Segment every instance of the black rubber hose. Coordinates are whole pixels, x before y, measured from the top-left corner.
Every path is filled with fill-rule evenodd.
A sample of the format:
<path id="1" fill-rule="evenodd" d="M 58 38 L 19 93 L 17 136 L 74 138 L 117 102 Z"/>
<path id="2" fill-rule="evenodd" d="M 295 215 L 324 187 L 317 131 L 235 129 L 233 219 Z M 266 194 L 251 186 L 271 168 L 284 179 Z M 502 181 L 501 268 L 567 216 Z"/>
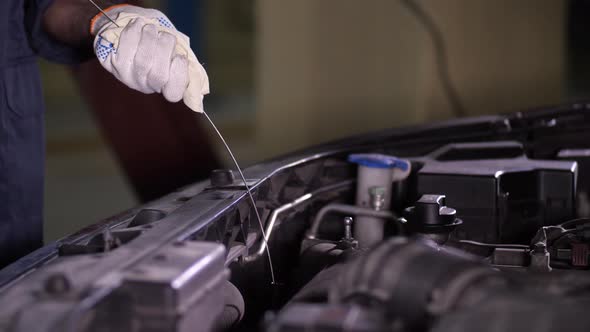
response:
<path id="1" fill-rule="evenodd" d="M 506 282 L 504 277 L 489 266 L 478 261 L 466 253 L 450 248 L 439 246 L 432 241 L 424 238 L 411 239 L 398 237 L 390 239 L 372 250 L 367 255 L 348 264 L 331 287 L 329 297 L 331 303 L 338 304 L 354 304 L 380 311 L 387 317 L 399 319 L 408 330 L 419 330 L 427 327 L 435 316 L 443 314 L 459 307 L 472 305 L 485 298 L 498 287 L 504 287 Z"/>
<path id="2" fill-rule="evenodd" d="M 466 109 L 452 81 L 450 73 L 448 56 L 446 43 L 442 31 L 433 18 L 421 5 L 414 0 L 402 0 L 401 2 L 424 28 L 431 38 L 433 45 L 437 72 L 441 82 L 443 90 L 449 102 L 454 115 L 458 117 L 463 117 L 467 115 Z"/>

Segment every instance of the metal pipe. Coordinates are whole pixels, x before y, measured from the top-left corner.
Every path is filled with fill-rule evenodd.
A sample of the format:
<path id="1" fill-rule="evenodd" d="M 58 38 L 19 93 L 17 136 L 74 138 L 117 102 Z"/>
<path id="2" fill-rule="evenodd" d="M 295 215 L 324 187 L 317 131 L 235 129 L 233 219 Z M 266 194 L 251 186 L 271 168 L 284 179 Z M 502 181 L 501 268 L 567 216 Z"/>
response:
<path id="1" fill-rule="evenodd" d="M 396 215 L 390 211 L 377 211 L 372 209 L 360 207 L 352 205 L 340 204 L 329 204 L 331 205 L 324 206 L 317 214 L 307 235 L 307 239 L 316 239 L 319 231 L 319 227 L 327 214 L 336 212 L 337 213 L 353 215 L 358 216 L 367 216 L 397 221 Z M 396 223 L 399 229 L 400 225 Z"/>
<path id="2" fill-rule="evenodd" d="M 476 246 L 494 248 L 498 248 L 519 249 L 530 249 L 530 245 L 510 244 L 486 243 L 476 241 L 466 240 L 458 240 L 458 243 Z"/>
<path id="3" fill-rule="evenodd" d="M 268 222 L 266 230 L 266 236 L 259 249 L 255 255 L 262 255 L 266 248 L 266 244 L 270 238 L 273 229 L 277 219 L 279 215 L 286 211 L 290 210 L 298 206 L 312 198 L 314 196 L 310 193 L 309 193 L 302 196 L 291 202 L 279 207 L 273 211 Z"/>
<path id="4" fill-rule="evenodd" d="M 265 243 L 267 238 L 255 200 L 250 187 L 248 184 L 244 174 L 236 158 L 224 137 L 208 114 L 203 110 L 202 114 L 203 114 L 220 139 L 227 151 L 237 169 L 246 189 L 248 195 L 259 226 Z M 275 280 L 274 269 L 271 255 L 270 250 L 265 244 L 265 248 L 267 249 L 267 255 L 269 266 L 270 273 L 271 277 L 271 284 L 275 285 Z"/>
<path id="5" fill-rule="evenodd" d="M 316 198 L 320 195 L 329 192 L 340 191 L 346 189 L 350 189 L 355 182 L 355 180 L 349 180 L 322 187 L 310 193 L 305 194 L 292 201 L 277 208 L 271 213 L 263 236 L 264 238 L 259 249 L 252 255 L 246 257 L 247 260 L 251 260 L 263 255 L 266 250 L 268 242 L 272 234 L 276 222 L 279 216 L 283 213 L 299 206 L 306 202 L 307 202 Z"/>

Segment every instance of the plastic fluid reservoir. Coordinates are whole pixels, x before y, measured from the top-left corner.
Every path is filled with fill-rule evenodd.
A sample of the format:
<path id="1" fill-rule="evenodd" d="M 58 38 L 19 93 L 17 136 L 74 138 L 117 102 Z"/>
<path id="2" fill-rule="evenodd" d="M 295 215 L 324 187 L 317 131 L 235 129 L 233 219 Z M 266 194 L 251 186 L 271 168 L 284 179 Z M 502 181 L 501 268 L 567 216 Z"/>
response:
<path id="1" fill-rule="evenodd" d="M 348 161 L 354 163 L 358 164 L 357 187 L 355 204 L 358 206 L 375 210 L 389 210 L 391 203 L 392 183 L 407 178 L 411 170 L 411 165 L 409 161 L 392 156 L 380 154 L 353 154 L 348 156 Z M 384 219 L 365 216 L 356 216 L 353 235 L 362 247 L 370 247 L 379 243 L 384 239 Z"/>

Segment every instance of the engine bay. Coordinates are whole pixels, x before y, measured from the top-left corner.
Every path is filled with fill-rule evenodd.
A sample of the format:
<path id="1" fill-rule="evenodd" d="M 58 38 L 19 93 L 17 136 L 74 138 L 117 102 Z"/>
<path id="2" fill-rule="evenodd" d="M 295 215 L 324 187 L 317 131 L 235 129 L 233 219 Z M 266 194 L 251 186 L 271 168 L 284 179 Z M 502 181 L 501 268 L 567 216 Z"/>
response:
<path id="1" fill-rule="evenodd" d="M 183 188 L 161 199 L 115 216 L 41 249 L 0 272 L 0 329 L 8 331 L 359 331 L 588 331 L 590 318 L 582 313 L 590 299 L 590 226 L 588 118 L 589 105 L 577 104 L 510 115 L 457 120 L 449 123 L 380 132 L 324 145 L 246 168 L 245 173 L 256 199 L 256 212 L 248 199 L 244 184 L 227 169 L 213 171 L 210 180 Z"/>
<path id="2" fill-rule="evenodd" d="M 403 161 L 381 154 L 352 155 L 349 160 L 359 161 L 355 203 L 329 203 L 318 211 L 301 246 L 298 276 L 314 275 L 311 279 L 295 280 L 295 285 L 303 285 L 274 319 L 270 320 L 271 331 L 515 331 L 532 330 L 530 320 L 542 314 L 545 326 L 533 330 L 570 330 L 589 326 L 590 322 L 576 317 L 580 314 L 586 300 L 571 301 L 581 294 L 588 281 L 584 271 L 588 269 L 589 245 L 587 234 L 590 220 L 576 216 L 576 190 L 577 162 L 565 160 L 535 160 L 527 158 L 518 142 L 462 143 L 445 145 L 426 156 Z M 391 159 L 411 165 L 406 178 L 379 183 L 379 174 L 362 174 L 384 165 L 379 163 Z M 318 222 L 333 223 L 323 229 L 315 227 Z M 379 189 L 388 203 L 379 203 Z M 325 210 L 340 215 L 329 219 Z"/>

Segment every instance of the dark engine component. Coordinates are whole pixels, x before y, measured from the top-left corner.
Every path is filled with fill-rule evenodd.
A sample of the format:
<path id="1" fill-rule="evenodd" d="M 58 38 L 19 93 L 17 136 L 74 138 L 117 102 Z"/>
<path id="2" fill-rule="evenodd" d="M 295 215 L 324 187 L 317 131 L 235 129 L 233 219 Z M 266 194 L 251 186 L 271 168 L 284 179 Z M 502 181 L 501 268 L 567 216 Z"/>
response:
<path id="1" fill-rule="evenodd" d="M 491 143 L 472 143 L 452 144 L 442 147 L 424 158 L 415 159 L 425 165 L 417 172 L 417 195 L 443 193 L 447 196 L 447 204 L 458 210 L 458 216 L 465 223 L 457 231 L 456 235 L 460 238 L 493 243 L 527 243 L 539 227 L 557 224 L 573 218 L 575 214 L 577 163 L 569 161 L 531 160 L 524 155 L 522 144 L 515 142 L 495 142 Z"/>
<path id="2" fill-rule="evenodd" d="M 336 331 L 359 332 L 387 332 L 386 322 L 378 312 L 373 311 L 356 306 L 342 305 L 299 304 L 298 304 L 295 304 L 287 307 L 283 313 L 268 327 L 267 332 L 315 332 Z"/>
<path id="3" fill-rule="evenodd" d="M 572 269 L 588 269 L 590 266 L 590 220 L 585 218 L 581 218 L 572 220 L 556 226 L 547 226 L 540 229 L 532 240 L 532 245 L 536 251 L 543 250 L 548 258 L 550 268 Z"/>
<path id="4" fill-rule="evenodd" d="M 415 204 L 415 206 L 407 208 L 404 212 L 404 216 L 407 221 L 406 228 L 413 233 L 425 234 L 440 244 L 442 244 L 447 241 L 449 237 L 456 227 L 462 224 L 462 221 L 456 217 L 456 210 L 445 205 L 446 196 L 442 195 L 423 195 Z"/>
<path id="5" fill-rule="evenodd" d="M 431 319 L 459 307 L 466 307 L 477 303 L 501 286 L 505 286 L 506 281 L 502 275 L 463 252 L 450 248 L 438 247 L 435 243 L 424 239 L 412 240 L 405 238 L 394 238 L 382 244 L 365 257 L 354 261 L 348 265 L 330 291 L 330 300 L 334 303 L 343 303 L 364 306 L 380 311 L 399 325 L 410 330 L 427 327 Z"/>
<path id="6" fill-rule="evenodd" d="M 569 277 L 572 286 L 542 287 L 549 280 L 558 285 L 550 274 L 502 273 L 474 257 L 456 249 L 440 246 L 426 238 L 411 239 L 399 237 L 390 239 L 374 249 L 344 265 L 336 265 L 318 274 L 319 279 L 326 279 L 326 275 L 332 277 L 332 282 L 323 280 L 323 286 L 311 286 L 316 289 L 323 287 L 329 291 L 329 304 L 308 303 L 304 297 L 296 297 L 299 302 L 288 305 L 269 325 L 269 331 L 351 331 L 355 332 L 384 331 L 433 331 L 440 332 L 463 331 L 504 332 L 537 331 L 547 332 L 570 331 L 587 331 L 590 326 L 590 316 L 583 314 L 590 302 L 587 296 L 590 282 L 584 278 Z"/>
<path id="7" fill-rule="evenodd" d="M 441 318 L 432 328 L 431 332 L 469 332 L 473 331 L 484 332 L 519 332 L 523 331 L 546 332 L 586 332 L 590 327 L 590 318 L 587 313 L 589 301 L 572 301 L 557 297 L 542 296 L 529 293 L 524 296 L 499 296 L 488 301 L 484 301 L 476 306 L 452 313 Z"/>

